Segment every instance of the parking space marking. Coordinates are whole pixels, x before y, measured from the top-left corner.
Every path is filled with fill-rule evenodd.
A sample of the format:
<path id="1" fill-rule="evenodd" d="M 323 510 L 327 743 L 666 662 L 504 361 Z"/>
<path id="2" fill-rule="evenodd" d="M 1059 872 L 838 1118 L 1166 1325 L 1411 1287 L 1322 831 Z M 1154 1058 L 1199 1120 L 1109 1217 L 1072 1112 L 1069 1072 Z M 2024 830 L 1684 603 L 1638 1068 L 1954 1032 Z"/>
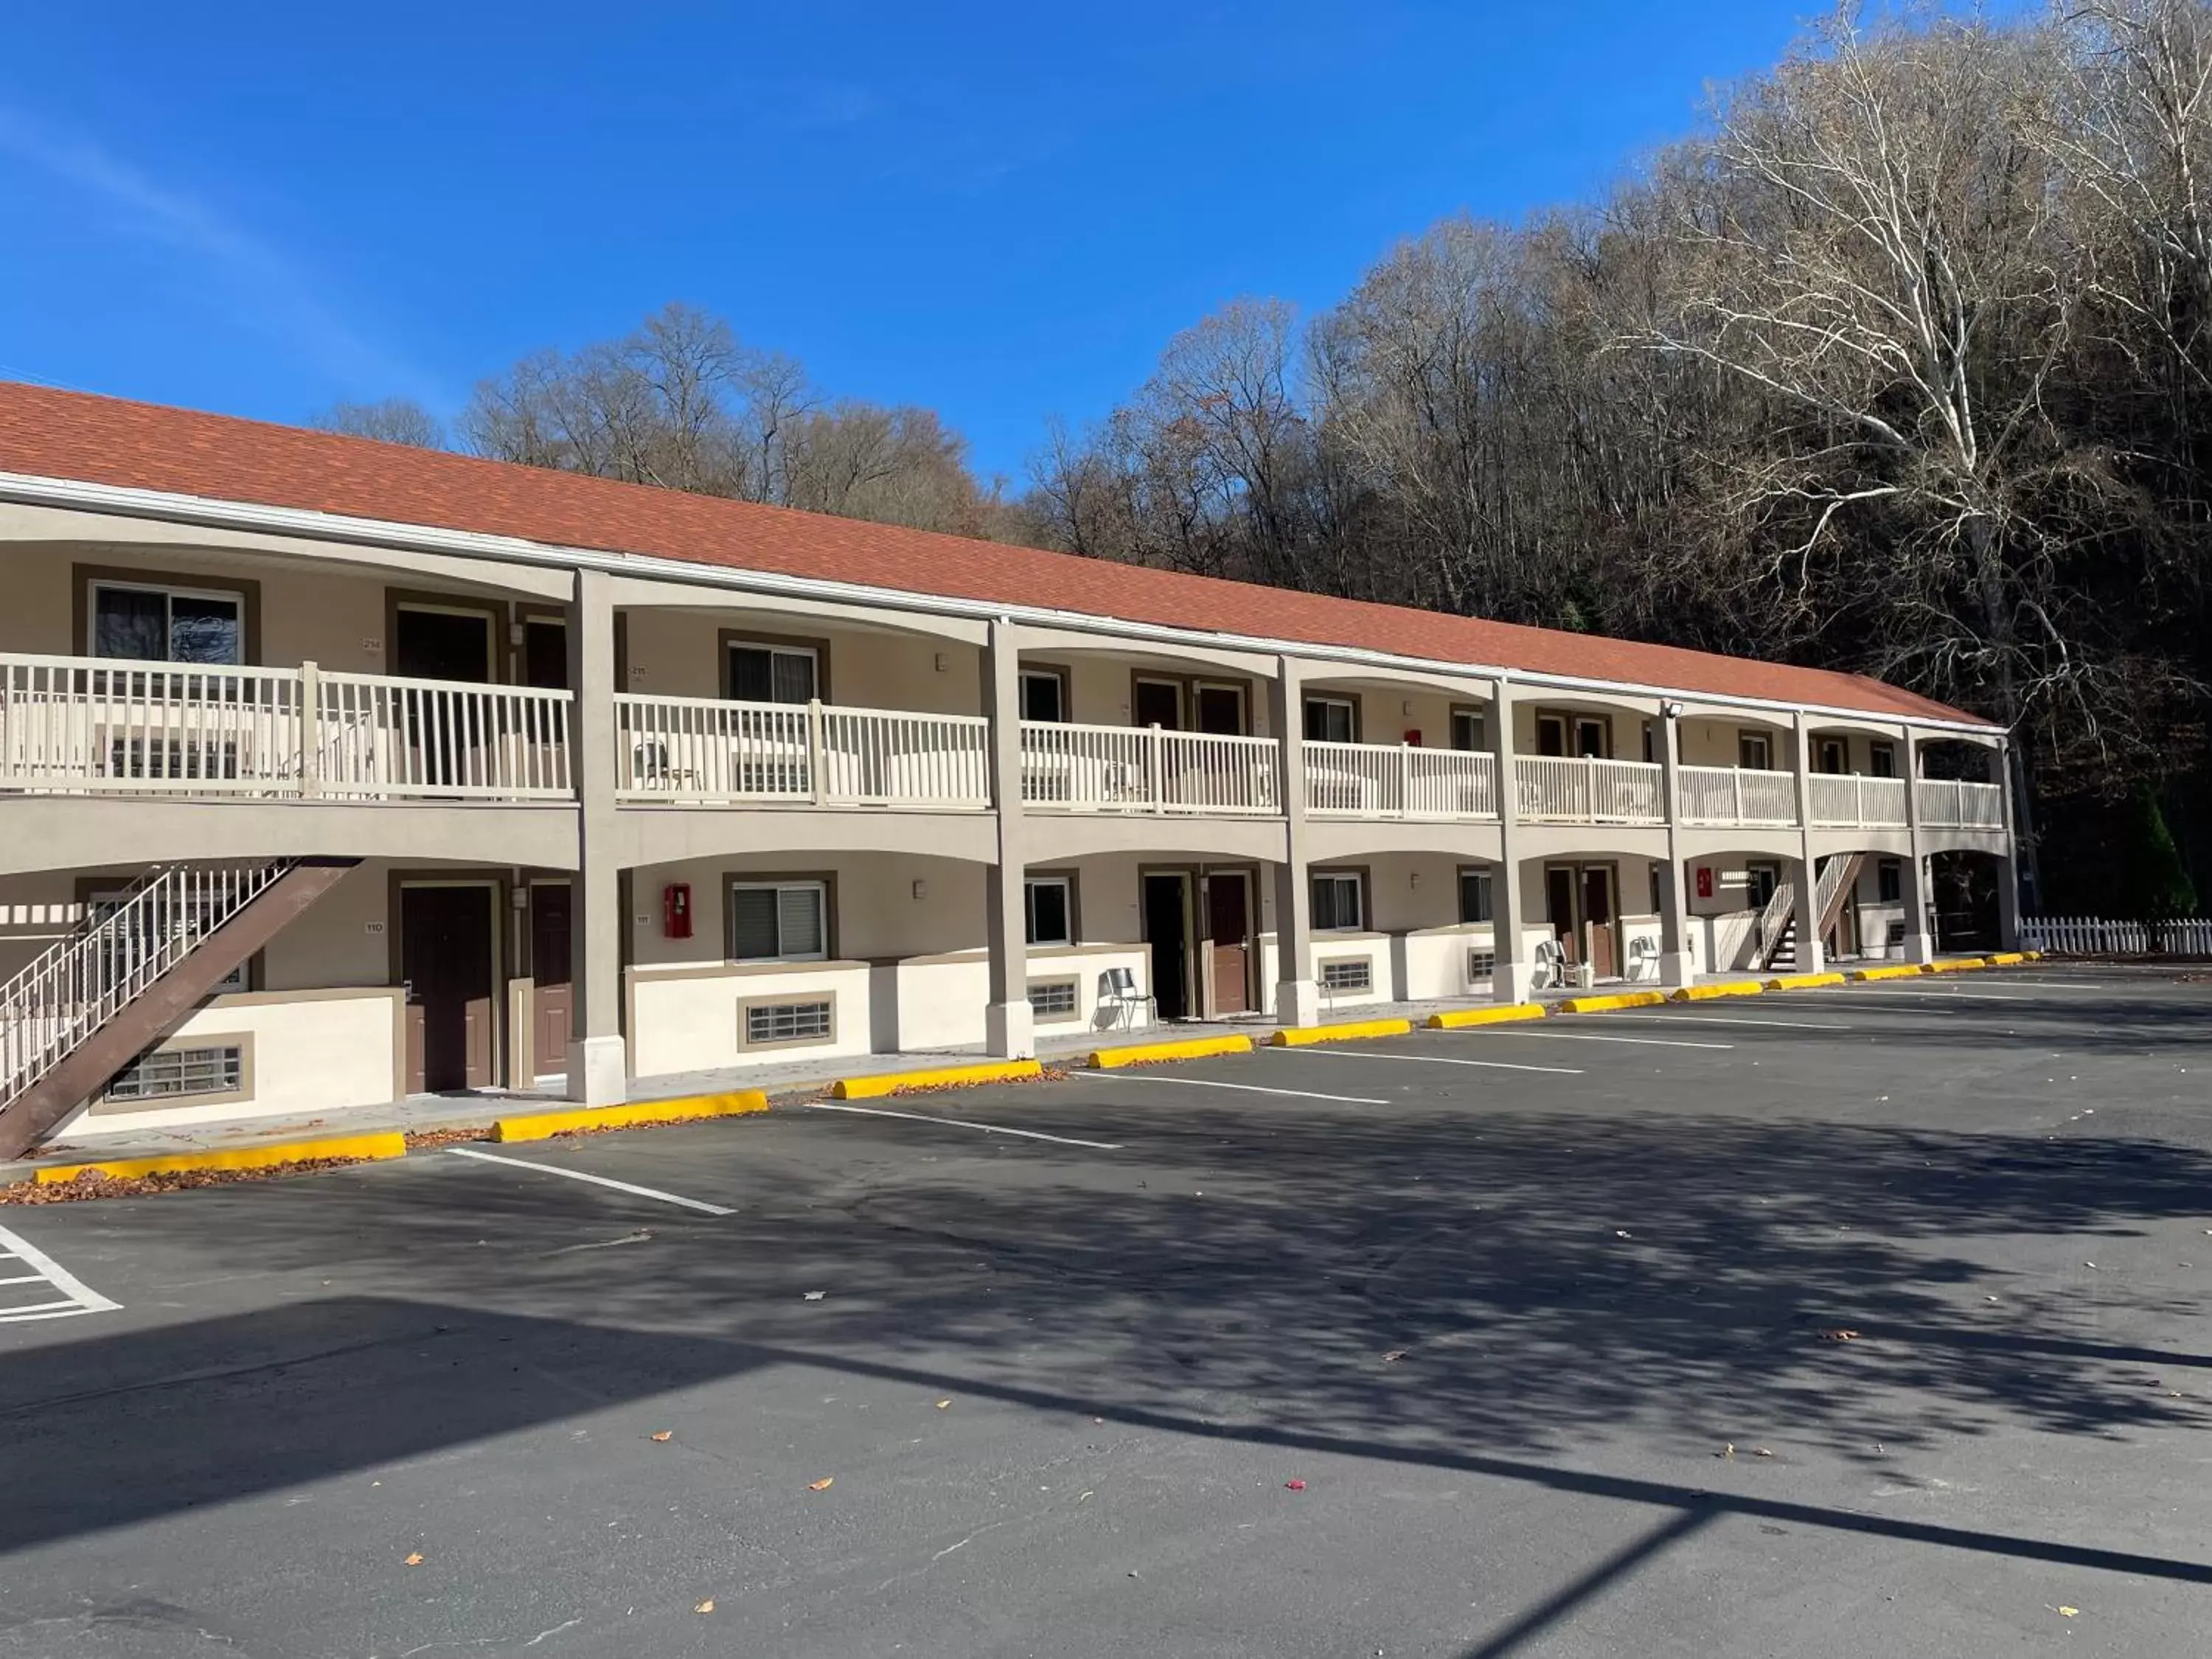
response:
<path id="1" fill-rule="evenodd" d="M 904 1120 L 967 1128 L 981 1132 L 1098 1150 L 1123 1150 L 1119 1143 L 1104 1143 L 1000 1125 L 915 1113 L 824 1102 L 802 1103 L 811 1109 Z M 1070 1075 L 1095 1076 L 1103 1074 L 1077 1072 Z"/>
<path id="2" fill-rule="evenodd" d="M 1121 1081 L 1212 1088 L 1338 1103 L 1382 1105 L 1392 1103 L 1387 1099 L 1350 1097 L 1168 1075 L 1133 1077 L 1127 1070 L 1109 1073 L 1079 1071 L 1071 1073 L 1071 1076 L 1103 1081 Z"/>
<path id="3" fill-rule="evenodd" d="M 1583 1068 L 1532 1065 L 1398 1052 L 1368 1053 L 1337 1048 L 1316 1048 L 1302 1056 L 1369 1061 L 1429 1063 L 1561 1075 L 1584 1075 Z"/>
<path id="4" fill-rule="evenodd" d="M 1803 1030 L 1849 1030 L 1858 1029 L 1843 1022 L 1778 1019 L 1745 1016 L 1661 1013 L 1639 1012 L 1632 1017 L 1638 1022 L 1668 1022 L 1697 1025 L 1720 1024 L 1771 1027 Z"/>
<path id="5" fill-rule="evenodd" d="M 1802 994 L 1823 999 L 1841 995 L 1855 995 L 1871 999 L 1913 998 L 1953 1000 L 2032 1001 L 2033 997 L 2008 994 L 1894 988 L 1887 985 L 1866 985 L 1845 987 Z"/>
<path id="6" fill-rule="evenodd" d="M 44 1283 L 62 1294 L 63 1300 L 33 1304 L 0 1310 L 0 1322 L 25 1322 L 114 1310 L 121 1304 L 94 1291 L 18 1234 L 0 1226 L 0 1261 L 17 1261 L 33 1270 L 29 1275 L 12 1276 L 3 1282 L 9 1284 Z"/>
<path id="7" fill-rule="evenodd" d="M 450 1154 L 582 1182 L 685 1207 L 714 1216 L 726 1216 L 737 1213 L 733 1209 L 581 1170 L 562 1168 L 490 1153 L 467 1147 L 450 1146 L 446 1149 Z"/>
<path id="8" fill-rule="evenodd" d="M 1734 1043 L 1653 1037 L 1638 1037 L 1603 1035 L 1595 1033 L 1525 1030 L 1513 1027 L 1485 1028 L 1485 1036 L 1504 1037 L 1525 1037 L 1546 1040 L 1594 1042 L 1631 1045 L 1723 1050 L 1733 1049 Z"/>

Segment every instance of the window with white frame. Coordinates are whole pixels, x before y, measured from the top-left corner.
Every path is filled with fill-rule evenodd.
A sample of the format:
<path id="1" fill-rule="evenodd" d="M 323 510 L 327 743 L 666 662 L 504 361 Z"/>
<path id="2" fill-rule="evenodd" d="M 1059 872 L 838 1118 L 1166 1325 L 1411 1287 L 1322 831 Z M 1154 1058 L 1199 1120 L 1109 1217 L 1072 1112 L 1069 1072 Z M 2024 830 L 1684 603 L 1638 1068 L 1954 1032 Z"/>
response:
<path id="1" fill-rule="evenodd" d="M 1065 722 L 1067 719 L 1065 678 L 1057 672 L 1046 670 L 1024 670 L 1019 674 L 1020 719 L 1035 721 L 1054 723 Z"/>
<path id="2" fill-rule="evenodd" d="M 1364 957 L 1322 961 L 1319 965 L 1321 988 L 1332 994 L 1370 991 L 1373 988 L 1371 959 Z"/>
<path id="3" fill-rule="evenodd" d="M 727 647 L 727 696 L 734 701 L 794 704 L 805 704 L 818 696 L 819 666 L 816 650 L 810 647 L 790 647 L 732 641 Z"/>
<path id="4" fill-rule="evenodd" d="M 1892 778 L 1897 775 L 1895 744 L 1886 740 L 1872 740 L 1869 744 L 1869 759 L 1872 775 L 1881 778 Z"/>
<path id="5" fill-rule="evenodd" d="M 90 583 L 87 648 L 94 657 L 210 665 L 240 665 L 244 661 L 244 596 L 236 591 L 205 590 L 98 580 Z"/>
<path id="6" fill-rule="evenodd" d="M 1780 883 L 1780 866 L 1769 862 L 1752 862 L 1747 867 L 1747 899 L 1750 908 L 1763 910 L 1772 900 Z"/>
<path id="7" fill-rule="evenodd" d="M 1073 978 L 1029 981 L 1028 997 L 1034 1019 L 1042 1022 L 1068 1021 L 1080 1017 L 1078 982 Z"/>
<path id="8" fill-rule="evenodd" d="M 1451 745 L 1455 750 L 1480 752 L 1487 750 L 1486 714 L 1482 710 L 1455 709 L 1451 715 Z"/>
<path id="9" fill-rule="evenodd" d="M 1492 872 L 1488 868 L 1462 868 L 1459 873 L 1459 899 L 1460 920 L 1462 924 L 1486 923 L 1492 921 Z"/>
<path id="10" fill-rule="evenodd" d="M 1066 876 L 1030 878 L 1024 882 L 1025 942 L 1031 945 L 1072 945 L 1074 942 L 1073 879 Z"/>
<path id="11" fill-rule="evenodd" d="M 101 946 L 110 959 L 110 973 L 119 979 L 129 970 L 124 965 L 160 951 L 167 942 L 163 939 L 131 935 L 125 931 L 130 923 L 101 934 Z M 126 890 L 120 888 L 89 893 L 85 899 L 85 921 L 89 929 L 98 930 L 121 909 L 125 901 Z M 212 989 L 216 994 L 250 990 L 251 957 L 216 983 Z M 201 899 L 190 926 L 197 936 L 204 938 L 214 932 L 218 921 L 206 899 Z M 131 913 L 135 917 L 143 914 L 143 910 Z"/>
<path id="12" fill-rule="evenodd" d="M 1902 862 L 1896 858 L 1882 858 L 1877 863 L 1877 887 L 1879 901 L 1884 902 L 1901 902 L 1902 889 Z"/>
<path id="13" fill-rule="evenodd" d="M 1304 708 L 1304 735 L 1306 740 L 1346 743 L 1357 742 L 1357 706 L 1348 698 L 1311 696 L 1305 699 Z"/>
<path id="14" fill-rule="evenodd" d="M 1364 926 L 1364 878 L 1358 872 L 1315 872 L 1311 878 L 1311 925 L 1316 931 L 1358 931 Z"/>
<path id="15" fill-rule="evenodd" d="M 827 887 L 823 881 L 733 882 L 729 890 L 729 956 L 735 962 L 820 961 L 828 957 Z"/>
<path id="16" fill-rule="evenodd" d="M 1739 752 L 1738 765 L 1743 769 L 1771 770 L 1771 740 L 1769 733 L 1740 730 L 1738 736 Z"/>

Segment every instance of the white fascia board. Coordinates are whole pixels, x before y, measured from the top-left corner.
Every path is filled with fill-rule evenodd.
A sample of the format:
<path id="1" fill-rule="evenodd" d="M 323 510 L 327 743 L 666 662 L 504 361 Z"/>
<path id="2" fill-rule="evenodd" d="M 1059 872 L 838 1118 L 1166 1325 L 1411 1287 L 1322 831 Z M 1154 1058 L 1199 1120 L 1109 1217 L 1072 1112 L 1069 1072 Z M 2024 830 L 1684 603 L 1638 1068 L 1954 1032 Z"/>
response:
<path id="1" fill-rule="evenodd" d="M 1983 737 L 2002 737 L 2002 726 L 1741 696 L 1700 690 L 1545 673 L 1490 665 L 1449 661 L 1368 649 L 1154 624 L 1034 605 L 1017 605 L 727 567 L 658 556 L 544 544 L 518 538 L 58 478 L 0 472 L 0 499 L 102 513 L 544 566 L 613 572 L 637 577 L 923 613 L 1080 630 L 1162 644 L 1200 645 L 1350 664 L 1397 667 L 1561 690 L 1644 696 L 1773 713 L 1804 712 Z"/>

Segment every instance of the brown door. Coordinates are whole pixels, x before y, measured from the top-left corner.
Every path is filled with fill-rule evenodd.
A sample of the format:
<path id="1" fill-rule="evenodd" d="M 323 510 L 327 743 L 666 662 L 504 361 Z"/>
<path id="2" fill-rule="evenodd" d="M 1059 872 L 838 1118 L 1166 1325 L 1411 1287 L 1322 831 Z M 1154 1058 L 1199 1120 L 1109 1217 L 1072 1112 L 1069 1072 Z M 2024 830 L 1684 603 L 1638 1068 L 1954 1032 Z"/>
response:
<path id="1" fill-rule="evenodd" d="M 493 889 L 487 885 L 403 887 L 400 920 L 402 974 L 407 986 L 410 1092 L 433 1092 L 490 1086 L 495 1080 L 493 1029 Z"/>
<path id="2" fill-rule="evenodd" d="M 1250 1012 L 1249 969 L 1251 949 L 1249 935 L 1249 896 L 1248 879 L 1242 872 L 1213 872 L 1206 881 L 1213 1015 L 1219 1016 Z"/>
<path id="3" fill-rule="evenodd" d="M 1618 942 L 1613 891 L 1614 871 L 1611 866 L 1584 866 L 1580 872 L 1583 923 L 1587 939 L 1587 958 L 1596 978 L 1612 978 L 1618 974 Z"/>
<path id="4" fill-rule="evenodd" d="M 1546 868 L 1547 913 L 1567 962 L 1578 963 L 1582 959 L 1577 902 L 1576 873 L 1572 866 L 1557 866 Z"/>
<path id="5" fill-rule="evenodd" d="M 564 1072 L 573 1030 L 573 990 L 570 969 L 570 885 L 564 883 L 534 883 L 529 890 L 532 980 L 532 1064 L 537 1076 L 549 1076 Z"/>

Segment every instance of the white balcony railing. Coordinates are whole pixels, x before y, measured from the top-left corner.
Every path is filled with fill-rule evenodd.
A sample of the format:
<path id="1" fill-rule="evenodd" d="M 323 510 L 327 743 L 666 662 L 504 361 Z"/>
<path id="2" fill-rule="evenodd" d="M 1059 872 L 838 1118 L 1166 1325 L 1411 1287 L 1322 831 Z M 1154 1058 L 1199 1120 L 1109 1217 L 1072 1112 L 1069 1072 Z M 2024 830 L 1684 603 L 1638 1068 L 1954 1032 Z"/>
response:
<path id="1" fill-rule="evenodd" d="M 1498 815 L 1494 757 L 1483 752 L 1306 740 L 1304 744 L 1307 810 L 1316 816 L 1443 820 L 1496 818 Z"/>
<path id="2" fill-rule="evenodd" d="M 1594 759 L 1523 756 L 1516 757 L 1517 811 L 1524 821 L 1620 824 L 1663 824 L 1665 813 L 1661 767 L 1655 763 Z"/>
<path id="3" fill-rule="evenodd" d="M 1901 828 L 1907 823 L 1905 782 L 1899 778 L 1813 773 L 1809 778 L 1812 823 L 1820 827 L 1872 828 Z"/>
<path id="4" fill-rule="evenodd" d="M 2004 827 L 2002 787 L 1996 784 L 1924 779 L 1918 781 L 1920 817 L 1924 826 L 1999 830 Z"/>
<path id="5" fill-rule="evenodd" d="M 1734 768 L 1684 766 L 1678 769 L 1683 823 L 1744 827 L 1795 827 L 1797 823 L 1794 774 Z"/>
<path id="6" fill-rule="evenodd" d="M 1273 739 L 1052 722 L 1024 721 L 1020 729 L 1024 803 L 1039 811 L 1113 811 L 1233 815 L 1273 815 L 1280 811 L 1279 751 Z"/>
<path id="7" fill-rule="evenodd" d="M 988 721 L 981 717 L 900 713 L 807 703 L 788 705 L 620 694 L 616 696 L 617 799 L 682 804 L 760 803 L 916 806 L 971 810 L 988 807 Z"/>
<path id="8" fill-rule="evenodd" d="M 319 672 L 313 664 L 283 670 L 0 653 L 0 790 L 52 793 L 179 794 L 289 798 L 526 799 L 566 798 L 573 792 L 568 761 L 568 692 Z"/>

